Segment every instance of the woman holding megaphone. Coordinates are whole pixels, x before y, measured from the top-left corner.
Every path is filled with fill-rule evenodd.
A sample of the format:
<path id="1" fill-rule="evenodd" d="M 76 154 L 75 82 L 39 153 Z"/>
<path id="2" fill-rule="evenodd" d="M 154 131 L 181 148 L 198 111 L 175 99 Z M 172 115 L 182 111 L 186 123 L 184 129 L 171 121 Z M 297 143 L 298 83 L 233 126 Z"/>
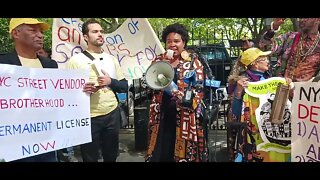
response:
<path id="1" fill-rule="evenodd" d="M 203 115 L 204 107 L 202 103 L 203 92 L 195 89 L 195 84 L 186 83 L 187 74 L 191 71 L 195 72 L 195 78 L 197 82 L 203 82 L 203 66 L 196 56 L 192 56 L 185 50 L 189 37 L 187 29 L 179 23 L 175 23 L 168 26 L 163 30 L 162 39 L 165 43 L 166 53 L 159 55 L 153 63 L 164 61 L 171 66 L 173 74 L 169 81 L 176 85 L 169 89 L 154 88 L 150 110 L 149 133 L 149 142 L 146 157 L 146 162 L 203 162 L 208 160 L 208 150 L 203 126 L 204 124 L 204 119 Z M 160 75 L 153 79 L 159 78 L 160 82 L 167 82 L 160 79 L 166 76 Z M 191 102 L 187 106 L 185 101 Z"/>

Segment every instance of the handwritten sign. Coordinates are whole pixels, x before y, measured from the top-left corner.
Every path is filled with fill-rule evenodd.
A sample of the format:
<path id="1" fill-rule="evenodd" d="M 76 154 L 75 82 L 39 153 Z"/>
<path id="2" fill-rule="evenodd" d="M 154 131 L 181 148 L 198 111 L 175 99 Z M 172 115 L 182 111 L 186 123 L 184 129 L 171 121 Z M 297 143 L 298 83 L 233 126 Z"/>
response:
<path id="1" fill-rule="evenodd" d="M 90 100 L 89 96 L 82 92 L 84 84 L 88 81 L 89 71 L 81 70 L 48 69 L 32 68 L 27 68 L 19 66 L 7 65 L 0 66 L 0 141 L 0 158 L 10 161 L 40 154 L 56 150 L 89 142 L 91 142 Z"/>
<path id="2" fill-rule="evenodd" d="M 275 151 L 281 153 L 290 153 L 291 149 L 291 131 L 290 127 L 291 123 L 291 113 L 290 108 L 292 103 L 288 100 L 285 108 L 283 118 L 280 124 L 272 123 L 271 116 L 272 105 L 273 101 L 276 101 L 275 96 L 276 90 L 279 83 L 286 83 L 286 79 L 279 77 L 274 77 L 268 79 L 256 82 L 248 82 L 248 88 L 245 89 L 245 92 L 250 96 L 259 98 L 259 105 L 255 112 L 256 119 L 262 141 L 262 142 L 257 144 L 257 150 L 266 151 Z"/>
<path id="3" fill-rule="evenodd" d="M 320 87 L 319 83 L 315 82 L 299 82 L 295 84 L 295 88 L 293 101 L 292 106 L 293 111 L 292 128 L 293 135 L 292 136 L 292 162 L 320 162 L 320 147 L 319 138 L 320 128 L 319 124 L 320 120 Z"/>
<path id="4" fill-rule="evenodd" d="M 117 30 L 109 34 L 105 34 L 104 37 L 105 42 L 103 46 L 104 52 L 105 52 L 114 56 L 118 59 L 120 65 L 126 79 L 139 79 L 150 65 L 152 60 L 158 55 L 165 52 L 163 47 L 148 21 L 146 18 L 128 18 Z M 71 56 L 81 52 L 87 48 L 87 45 L 82 36 L 82 26 L 83 22 L 77 18 L 55 18 L 53 22 L 52 32 L 52 58 L 56 60 L 61 68 L 64 68 L 66 63 Z"/>

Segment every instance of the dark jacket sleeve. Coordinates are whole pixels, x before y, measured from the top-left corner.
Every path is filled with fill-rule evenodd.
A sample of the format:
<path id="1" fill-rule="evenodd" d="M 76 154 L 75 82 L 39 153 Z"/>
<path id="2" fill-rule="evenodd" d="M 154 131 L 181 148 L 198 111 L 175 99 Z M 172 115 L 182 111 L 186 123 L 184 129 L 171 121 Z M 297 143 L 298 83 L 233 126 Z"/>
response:
<path id="1" fill-rule="evenodd" d="M 111 78 L 111 84 L 109 86 L 112 90 L 118 93 L 127 93 L 128 91 L 128 83 L 126 79 L 121 79 L 120 81 L 115 79 Z"/>

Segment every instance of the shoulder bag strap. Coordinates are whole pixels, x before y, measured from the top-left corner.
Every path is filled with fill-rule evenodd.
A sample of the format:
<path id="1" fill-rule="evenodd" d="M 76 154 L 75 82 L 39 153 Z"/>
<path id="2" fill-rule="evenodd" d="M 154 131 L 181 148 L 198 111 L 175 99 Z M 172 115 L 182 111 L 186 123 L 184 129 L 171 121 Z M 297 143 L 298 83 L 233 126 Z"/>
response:
<path id="1" fill-rule="evenodd" d="M 85 50 L 86 51 L 81 52 L 89 58 L 89 59 L 94 60 L 95 59 L 90 53 Z M 119 103 L 119 99 L 116 92 L 110 88 L 113 92 L 114 93 L 117 100 Z"/>
<path id="2" fill-rule="evenodd" d="M 86 51 L 81 52 L 89 58 L 89 59 L 94 60 L 95 59 L 90 53 L 85 50 Z"/>

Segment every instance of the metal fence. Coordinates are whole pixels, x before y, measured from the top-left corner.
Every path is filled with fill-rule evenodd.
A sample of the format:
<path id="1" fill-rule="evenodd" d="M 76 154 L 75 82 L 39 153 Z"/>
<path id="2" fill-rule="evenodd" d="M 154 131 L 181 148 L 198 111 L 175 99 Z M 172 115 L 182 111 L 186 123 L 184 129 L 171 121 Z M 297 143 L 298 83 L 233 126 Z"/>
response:
<path id="1" fill-rule="evenodd" d="M 227 114 L 228 105 L 228 101 L 227 100 L 224 100 L 220 101 L 214 102 L 211 112 L 211 120 L 208 120 L 208 129 L 211 130 L 226 130 Z M 141 107 L 136 108 L 135 110 L 135 113 L 132 115 L 127 116 L 128 120 L 128 125 L 124 127 L 120 127 L 123 129 L 134 129 L 137 122 L 134 121 L 137 121 L 139 119 L 144 118 L 144 119 L 148 117 L 148 114 L 144 114 L 145 117 L 140 116 L 135 118 L 135 114 L 139 113 L 139 108 L 141 109 Z M 144 120 L 147 121 L 148 121 L 148 119 Z"/>
<path id="2" fill-rule="evenodd" d="M 226 130 L 227 116 L 228 105 L 228 101 L 226 100 L 222 100 L 224 101 L 219 101 L 214 104 L 213 108 L 211 114 L 212 112 L 212 117 L 210 121 L 208 122 L 209 126 L 208 129 L 211 130 Z"/>

